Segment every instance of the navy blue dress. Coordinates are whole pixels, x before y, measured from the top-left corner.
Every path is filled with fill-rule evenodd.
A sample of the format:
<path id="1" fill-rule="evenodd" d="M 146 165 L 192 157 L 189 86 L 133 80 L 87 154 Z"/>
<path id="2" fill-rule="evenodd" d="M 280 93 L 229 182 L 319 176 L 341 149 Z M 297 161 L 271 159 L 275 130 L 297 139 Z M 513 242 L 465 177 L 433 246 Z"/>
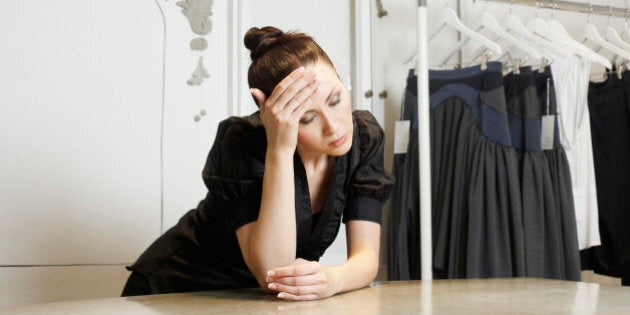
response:
<path id="1" fill-rule="evenodd" d="M 254 287 L 258 286 L 257 281 L 247 267 L 242 256 L 235 233 L 236 228 L 257 220 L 260 206 L 266 147 L 266 134 L 258 112 L 249 116 L 228 118 L 219 124 L 216 138 L 203 171 L 203 179 L 208 189 L 207 195 L 196 208 L 186 213 L 177 224 L 156 240 L 128 269 L 133 271 L 122 295 L 134 295 Z M 311 260 L 318 260 L 336 238 L 341 222 L 352 220 L 364 220 L 380 223 L 383 204 L 389 196 L 393 179 L 383 167 L 383 130 L 370 112 L 356 110 L 353 114 L 354 127 L 352 147 L 348 153 L 336 158 L 334 174 L 324 208 L 315 218 L 312 214 L 307 177 L 299 155 L 294 154 L 295 191 L 297 240 L 296 257 Z"/>

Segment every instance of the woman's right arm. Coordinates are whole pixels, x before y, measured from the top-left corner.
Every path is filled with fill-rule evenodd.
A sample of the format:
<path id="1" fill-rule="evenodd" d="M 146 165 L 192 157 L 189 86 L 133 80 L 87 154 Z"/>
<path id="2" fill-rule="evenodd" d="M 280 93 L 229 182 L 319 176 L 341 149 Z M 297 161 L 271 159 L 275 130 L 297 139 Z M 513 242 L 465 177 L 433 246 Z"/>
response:
<path id="1" fill-rule="evenodd" d="M 252 89 L 252 93 L 257 99 L 260 106 L 260 114 L 267 137 L 267 145 L 260 210 L 257 221 L 249 223 L 237 229 L 236 234 L 245 262 L 262 287 L 266 286 L 267 271 L 279 266 L 286 266 L 296 259 L 296 231 L 293 157 L 297 143 L 297 132 L 300 118 L 314 100 L 319 83 L 314 71 L 301 68 L 294 71 L 279 83 L 268 98 L 260 90 Z"/>

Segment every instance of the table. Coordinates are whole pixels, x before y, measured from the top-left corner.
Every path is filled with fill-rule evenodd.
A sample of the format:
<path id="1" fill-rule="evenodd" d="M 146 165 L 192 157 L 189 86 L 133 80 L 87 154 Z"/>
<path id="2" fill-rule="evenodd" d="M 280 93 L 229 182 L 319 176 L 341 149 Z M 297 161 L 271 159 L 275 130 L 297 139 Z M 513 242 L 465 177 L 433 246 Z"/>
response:
<path id="1" fill-rule="evenodd" d="M 0 314 L 204 314 L 349 314 L 361 315 L 382 314 L 586 314 L 630 314 L 630 288 L 581 282 L 525 278 L 503 279 L 465 279 L 451 280 L 375 282 L 370 287 L 337 295 L 323 300 L 300 302 L 281 301 L 259 289 L 246 289 L 175 294 L 83 300 L 29 305 L 0 309 Z"/>

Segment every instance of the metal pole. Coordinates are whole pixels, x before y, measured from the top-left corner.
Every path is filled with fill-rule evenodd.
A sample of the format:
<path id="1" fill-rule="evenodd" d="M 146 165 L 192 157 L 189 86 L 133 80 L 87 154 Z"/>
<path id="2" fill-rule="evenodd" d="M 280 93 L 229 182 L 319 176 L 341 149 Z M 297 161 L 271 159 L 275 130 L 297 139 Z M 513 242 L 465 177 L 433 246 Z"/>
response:
<path id="1" fill-rule="evenodd" d="M 427 22 L 427 11 L 426 0 L 418 0 L 417 17 L 417 34 L 418 52 L 416 69 L 417 80 L 418 102 L 417 117 L 418 125 L 419 175 L 420 221 L 421 269 L 421 280 L 432 280 L 432 253 L 431 210 L 432 206 L 431 199 L 431 177 L 430 118 L 429 99 L 428 52 L 427 45 L 428 41 Z"/>
<path id="2" fill-rule="evenodd" d="M 591 13 L 591 8 L 593 14 L 605 15 L 610 16 L 626 18 L 627 14 L 627 9 L 625 8 L 613 7 L 605 5 L 598 5 L 590 3 L 580 3 L 571 1 L 557 0 L 552 1 L 530 0 L 486 0 L 492 2 L 498 2 L 515 4 L 527 6 L 535 6 L 537 5 L 541 8 L 547 8 L 562 11 L 580 12 L 586 14 Z"/>

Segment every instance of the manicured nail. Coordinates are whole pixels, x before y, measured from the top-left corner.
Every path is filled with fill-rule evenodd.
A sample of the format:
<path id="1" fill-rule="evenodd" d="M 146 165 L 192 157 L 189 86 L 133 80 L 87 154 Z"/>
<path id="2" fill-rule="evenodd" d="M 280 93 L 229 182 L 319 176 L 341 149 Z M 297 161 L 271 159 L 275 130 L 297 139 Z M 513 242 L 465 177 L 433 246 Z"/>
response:
<path id="1" fill-rule="evenodd" d="M 268 271 L 267 274 L 267 276 L 271 277 L 275 275 L 275 272 L 273 271 Z"/>
<path id="2" fill-rule="evenodd" d="M 276 296 L 279 298 L 285 298 L 286 296 L 284 293 L 280 293 Z"/>
<path id="3" fill-rule="evenodd" d="M 269 283 L 271 284 L 268 284 L 268 288 L 274 290 L 277 288 L 277 285 L 273 283 Z"/>

